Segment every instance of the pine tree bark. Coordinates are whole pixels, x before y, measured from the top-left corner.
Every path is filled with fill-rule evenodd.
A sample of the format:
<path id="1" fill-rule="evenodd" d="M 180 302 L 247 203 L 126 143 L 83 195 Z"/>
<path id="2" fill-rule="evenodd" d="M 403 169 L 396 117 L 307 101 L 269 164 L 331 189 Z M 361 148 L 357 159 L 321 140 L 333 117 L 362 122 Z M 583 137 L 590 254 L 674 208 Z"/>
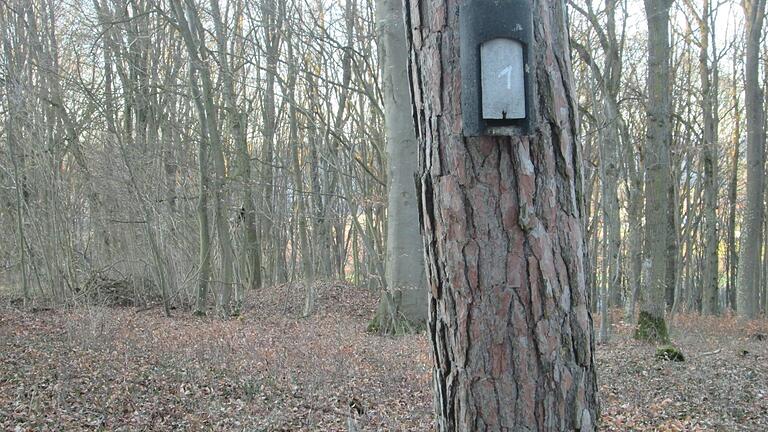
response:
<path id="1" fill-rule="evenodd" d="M 584 272 L 583 204 L 580 148 L 576 141 L 578 126 L 563 2 L 556 0 L 532 1 L 534 42 L 531 67 L 536 123 L 530 135 L 466 138 L 462 132 L 459 57 L 459 6 L 457 2 L 405 0 L 413 101 L 419 151 L 420 217 L 424 234 L 427 281 L 430 288 L 429 331 L 435 364 L 434 385 L 438 429 L 442 431 L 535 431 L 596 430 L 597 406 L 591 318 Z M 467 1 L 461 7 L 472 7 L 476 1 Z"/>

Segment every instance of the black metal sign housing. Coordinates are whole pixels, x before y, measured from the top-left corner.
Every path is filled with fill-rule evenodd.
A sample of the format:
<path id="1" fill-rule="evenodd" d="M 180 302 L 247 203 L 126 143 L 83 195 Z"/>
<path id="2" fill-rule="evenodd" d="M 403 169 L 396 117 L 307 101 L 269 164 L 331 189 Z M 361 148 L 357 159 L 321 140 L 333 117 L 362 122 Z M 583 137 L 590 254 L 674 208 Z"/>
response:
<path id="1" fill-rule="evenodd" d="M 468 136 L 499 135 L 504 136 L 530 134 L 534 118 L 532 50 L 533 39 L 531 6 L 529 0 L 465 0 L 459 7 L 460 57 L 462 88 L 461 101 L 462 107 L 463 135 Z"/>

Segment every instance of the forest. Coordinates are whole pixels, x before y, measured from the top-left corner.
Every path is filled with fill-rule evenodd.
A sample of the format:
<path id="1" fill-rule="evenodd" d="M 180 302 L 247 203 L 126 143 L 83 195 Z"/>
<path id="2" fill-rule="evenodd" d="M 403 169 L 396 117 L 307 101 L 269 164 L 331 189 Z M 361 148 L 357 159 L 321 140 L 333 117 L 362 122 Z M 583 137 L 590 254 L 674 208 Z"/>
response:
<path id="1" fill-rule="evenodd" d="M 765 153 L 768 133 L 768 0 L 0 0 L 0 429 L 12 431 L 133 430 L 248 431 L 767 431 L 768 427 L 768 197 Z"/>

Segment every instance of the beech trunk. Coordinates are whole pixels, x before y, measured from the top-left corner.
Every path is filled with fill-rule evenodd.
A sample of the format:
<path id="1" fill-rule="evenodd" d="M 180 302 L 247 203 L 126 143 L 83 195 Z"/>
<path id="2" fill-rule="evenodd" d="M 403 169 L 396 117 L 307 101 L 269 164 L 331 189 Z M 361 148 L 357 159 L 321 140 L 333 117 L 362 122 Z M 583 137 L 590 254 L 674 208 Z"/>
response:
<path id="1" fill-rule="evenodd" d="M 635 333 L 636 338 L 654 341 L 667 342 L 668 336 L 665 321 L 665 306 L 670 299 L 669 293 L 674 287 L 674 278 L 670 278 L 669 272 L 673 272 L 675 267 L 668 262 L 673 255 L 669 251 L 671 226 L 676 221 L 671 212 L 671 180 L 669 154 L 670 132 L 669 61 L 670 54 L 668 29 L 670 4 L 668 0 L 645 0 L 645 7 L 649 34 L 648 47 L 648 72 L 647 79 L 648 97 L 646 108 L 648 120 L 645 155 L 645 191 L 646 195 L 645 208 L 645 229 L 644 258 L 647 262 L 647 278 L 644 282 L 645 291 L 640 309 L 640 316 Z"/>
<path id="2" fill-rule="evenodd" d="M 745 56 L 745 112 L 747 131 L 747 169 L 746 204 L 740 250 L 737 289 L 737 312 L 740 317 L 751 319 L 755 318 L 758 312 L 758 305 L 760 281 L 760 271 L 765 179 L 765 146 L 762 92 L 759 81 L 759 55 L 760 39 L 767 0 L 745 0 L 743 3 L 746 23 L 745 32 L 746 43 Z"/>
<path id="3" fill-rule="evenodd" d="M 388 199 L 387 204 L 386 282 L 387 290 L 383 291 L 376 318 L 379 329 L 382 333 L 395 333 L 423 328 L 427 315 L 427 297 L 424 280 L 423 252 L 418 223 L 414 177 L 417 166 L 415 135 L 410 116 L 410 99 L 407 74 L 407 55 L 400 0 L 378 0 L 376 6 L 382 74 L 386 133 Z"/>

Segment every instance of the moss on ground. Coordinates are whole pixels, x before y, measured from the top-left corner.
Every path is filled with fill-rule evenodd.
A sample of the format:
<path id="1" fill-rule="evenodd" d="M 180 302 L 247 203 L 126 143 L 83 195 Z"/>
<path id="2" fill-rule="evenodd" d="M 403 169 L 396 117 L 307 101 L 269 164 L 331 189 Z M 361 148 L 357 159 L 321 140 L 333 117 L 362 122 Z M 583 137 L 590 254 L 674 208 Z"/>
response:
<path id="1" fill-rule="evenodd" d="M 638 340 L 656 343 L 669 343 L 669 336 L 667 327 L 663 317 L 656 317 L 645 311 L 641 311 L 638 318 L 637 325 L 635 329 L 633 337 Z"/>
<path id="2" fill-rule="evenodd" d="M 412 323 L 402 317 L 398 319 L 384 318 L 386 322 L 382 322 L 382 319 L 377 313 L 369 322 L 366 329 L 367 333 L 394 336 L 400 336 L 410 334 L 416 334 L 426 330 L 426 323 Z"/>
<path id="3" fill-rule="evenodd" d="M 686 361 L 683 353 L 679 349 L 672 345 L 665 345 L 665 346 L 658 348 L 655 355 L 655 359 L 662 360 L 680 362 Z"/>
<path id="4" fill-rule="evenodd" d="M 369 333 L 374 334 L 378 334 L 380 331 L 381 327 L 378 315 L 375 315 L 368 323 L 366 331 Z"/>

